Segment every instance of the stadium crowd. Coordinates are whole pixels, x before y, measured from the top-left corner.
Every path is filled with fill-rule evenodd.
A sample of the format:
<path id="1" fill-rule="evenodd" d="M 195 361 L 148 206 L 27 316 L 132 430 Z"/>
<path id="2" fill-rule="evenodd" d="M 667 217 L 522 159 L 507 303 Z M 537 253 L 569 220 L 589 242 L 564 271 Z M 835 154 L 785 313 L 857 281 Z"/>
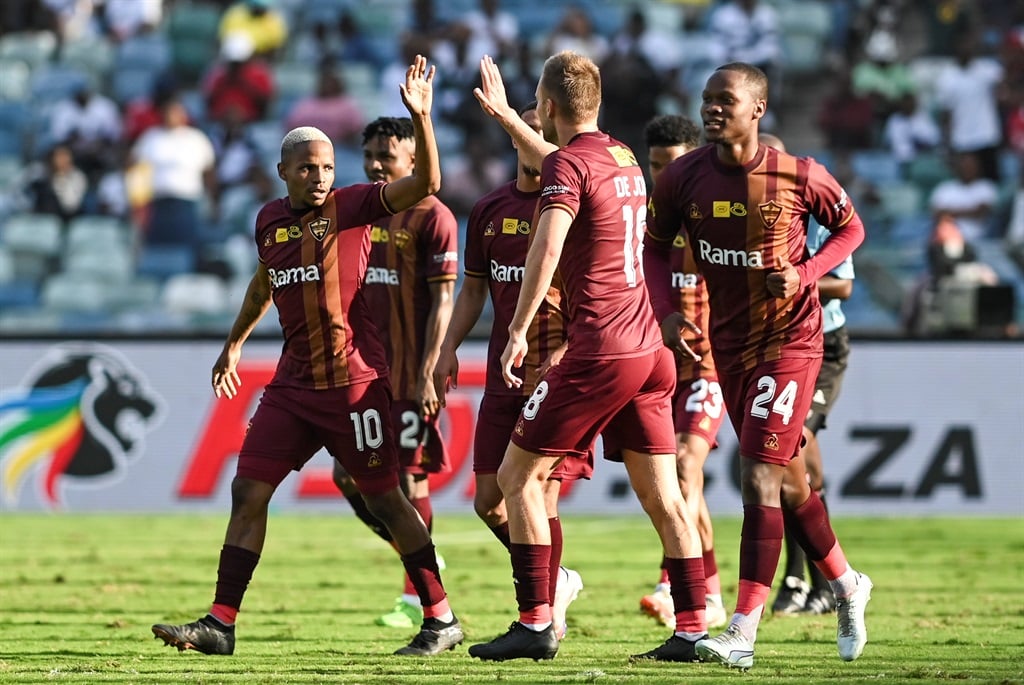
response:
<path id="1" fill-rule="evenodd" d="M 846 304 L 851 330 L 885 334 L 938 335 L 952 333 L 1012 334 L 1024 308 L 1024 14 L 1021 3 L 882 0 L 683 0 L 526 3 L 522 0 L 383 0 L 372 3 L 336 0 L 6 0 L 0 10 L 0 329 L 6 333 L 196 331 L 225 329 L 255 262 L 250 242 L 255 210 L 274 195 L 281 136 L 303 122 L 326 130 L 337 146 L 339 185 L 363 180 L 358 132 L 375 117 L 403 115 L 397 85 L 411 55 L 422 53 L 438 66 L 437 121 L 444 179 L 440 199 L 454 211 L 463 229 L 472 205 L 491 188 L 514 176 L 514 160 L 499 127 L 489 124 L 472 97 L 481 55 L 492 55 L 501 67 L 512 102 L 528 102 L 543 59 L 566 47 L 593 58 L 604 74 L 601 126 L 644 156 L 643 124 L 659 112 L 696 115 L 703 83 L 714 66 L 734 59 L 757 64 L 768 74 L 774 97 L 763 128 L 785 137 L 792 151 L 820 160 L 848 188 L 869 230 L 857 257 L 863 284 Z M 970 249 L 951 248 L 960 266 L 939 274 L 927 257 L 951 224 Z M 985 289 L 984 312 L 945 312 L 943 292 L 964 286 Z"/>

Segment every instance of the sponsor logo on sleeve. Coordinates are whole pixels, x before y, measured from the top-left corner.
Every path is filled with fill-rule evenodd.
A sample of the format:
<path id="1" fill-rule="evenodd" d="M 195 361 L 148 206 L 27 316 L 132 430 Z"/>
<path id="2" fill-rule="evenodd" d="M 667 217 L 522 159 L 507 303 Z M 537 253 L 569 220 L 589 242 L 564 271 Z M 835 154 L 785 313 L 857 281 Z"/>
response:
<path id="1" fill-rule="evenodd" d="M 445 252 L 433 255 L 433 262 L 436 264 L 451 262 L 458 262 L 458 255 L 457 251 L 447 251 Z"/>

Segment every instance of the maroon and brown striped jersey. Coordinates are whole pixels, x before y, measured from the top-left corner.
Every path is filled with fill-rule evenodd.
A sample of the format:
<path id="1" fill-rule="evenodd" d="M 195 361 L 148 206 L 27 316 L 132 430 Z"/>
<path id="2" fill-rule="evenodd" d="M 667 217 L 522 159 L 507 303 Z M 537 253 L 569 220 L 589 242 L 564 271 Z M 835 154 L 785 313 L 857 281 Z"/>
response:
<path id="1" fill-rule="evenodd" d="M 692 350 L 702 358 L 698 362 L 689 357 L 676 357 L 679 381 L 688 383 L 697 378 L 715 376 L 715 369 L 708 332 L 710 325 L 709 316 L 710 310 L 707 288 L 703 278 L 696 266 L 692 251 L 684 234 L 680 233 L 674 237 L 670 254 L 671 280 L 671 292 L 674 309 L 698 326 L 701 332 L 697 334 L 687 327 L 682 330 L 682 338 Z"/>
<path id="2" fill-rule="evenodd" d="M 455 281 L 458 269 L 458 224 L 451 210 L 434 196 L 429 196 L 410 209 L 374 222 L 370 231 L 371 249 L 365 281 L 366 298 L 385 343 L 394 400 L 416 399 L 415 392 L 424 353 L 427 321 L 432 305 L 430 283 L 442 281 Z"/>
<path id="3" fill-rule="evenodd" d="M 464 271 L 466 278 L 487 278 L 493 310 L 492 332 L 489 338 L 485 392 L 500 395 L 530 395 L 538 383 L 540 366 L 565 340 L 559 290 L 551 287 L 527 331 L 528 352 L 521 367 L 512 371 L 524 380 L 521 388 L 507 388 L 502 377 L 501 355 L 508 341 L 508 329 L 513 317 L 522 283 L 525 262 L 534 225 L 539 191 L 527 193 L 517 189 L 514 181 L 503 185 L 481 198 L 471 211 L 468 223 L 464 256 Z"/>
<path id="4" fill-rule="evenodd" d="M 572 215 L 573 221 L 566 237 L 559 263 L 569 354 L 575 358 L 606 359 L 642 356 L 663 344 L 646 289 L 641 263 L 642 241 L 646 224 L 647 202 L 645 179 L 632 150 L 601 131 L 578 133 L 567 145 L 545 157 L 542 169 L 540 213 L 559 208 Z"/>
<path id="5" fill-rule="evenodd" d="M 383 184 L 360 184 L 333 190 L 321 208 L 293 210 L 287 197 L 268 202 L 260 211 L 256 219 L 255 238 L 259 258 L 269 272 L 272 294 L 284 336 L 284 344 L 273 382 L 296 387 L 319 389 L 337 388 L 388 375 L 383 345 L 362 292 L 362 282 L 367 267 L 370 243 L 369 223 L 391 213 L 383 199 Z"/>
<path id="6" fill-rule="evenodd" d="M 795 157 L 761 145 L 755 158 L 743 167 L 729 166 L 719 161 L 714 145 L 706 145 L 674 161 L 660 176 L 653 194 L 648 250 L 664 249 L 684 227 L 697 265 L 706 280 L 710 298 L 710 338 L 718 368 L 723 372 L 754 368 L 758 363 L 786 357 L 820 357 L 822 348 L 822 317 L 815 279 L 805 279 L 795 297 L 785 300 L 772 297 L 766 287 L 766 275 L 775 269 L 779 257 L 796 266 L 807 259 L 805 248 L 808 218 L 813 215 L 821 225 L 837 230 L 848 224 L 862 233 L 860 222 L 846 192 L 825 168 L 810 158 Z M 657 312 L 670 309 L 664 283 L 651 282 L 650 287 Z"/>

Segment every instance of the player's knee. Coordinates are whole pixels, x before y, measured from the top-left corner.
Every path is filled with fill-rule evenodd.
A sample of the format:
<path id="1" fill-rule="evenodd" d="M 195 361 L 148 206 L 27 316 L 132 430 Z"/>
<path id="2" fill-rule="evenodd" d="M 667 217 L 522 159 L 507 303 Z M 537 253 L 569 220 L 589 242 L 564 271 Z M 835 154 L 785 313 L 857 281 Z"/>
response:
<path id="1" fill-rule="evenodd" d="M 272 484 L 252 479 L 236 477 L 232 482 L 231 490 L 232 498 L 232 516 L 243 515 L 247 516 L 257 514 L 262 511 L 266 511 L 275 488 Z"/>

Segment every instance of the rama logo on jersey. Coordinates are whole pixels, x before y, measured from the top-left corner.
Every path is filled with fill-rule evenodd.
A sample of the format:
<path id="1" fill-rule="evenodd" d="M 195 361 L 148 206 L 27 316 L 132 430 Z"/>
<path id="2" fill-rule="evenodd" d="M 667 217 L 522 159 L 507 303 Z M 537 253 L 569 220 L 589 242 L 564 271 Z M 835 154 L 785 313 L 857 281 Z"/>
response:
<path id="1" fill-rule="evenodd" d="M 272 289 L 275 289 L 292 284 L 310 282 L 317 282 L 321 280 L 321 273 L 318 265 L 309 265 L 303 266 L 299 266 L 285 269 L 268 268 L 268 274 Z"/>
<path id="2" fill-rule="evenodd" d="M 501 264 L 496 260 L 492 259 L 490 262 L 490 277 L 492 281 L 503 283 L 518 283 L 522 282 L 525 272 L 525 266 L 513 266 Z"/>
<path id="3" fill-rule="evenodd" d="M 706 239 L 699 239 L 697 255 L 703 262 L 719 266 L 732 266 L 746 268 L 764 268 L 764 259 L 761 251 L 745 251 L 714 247 Z"/>
<path id="4" fill-rule="evenodd" d="M 398 286 L 400 283 L 400 278 L 397 270 L 384 267 L 368 267 L 364 279 L 364 284 L 380 284 L 392 286 Z"/>
<path id="5" fill-rule="evenodd" d="M 54 347 L 29 373 L 22 389 L 0 403 L 0 463 L 4 482 L 3 499 L 12 505 L 16 502 L 22 485 L 33 471 L 38 471 L 43 500 L 53 509 L 63 505 L 62 486 L 70 484 L 93 487 L 109 485 L 121 479 L 127 467 L 143 453 L 145 435 L 158 425 L 164 413 L 162 399 L 149 388 L 145 378 L 116 351 L 106 346 L 74 344 Z"/>

